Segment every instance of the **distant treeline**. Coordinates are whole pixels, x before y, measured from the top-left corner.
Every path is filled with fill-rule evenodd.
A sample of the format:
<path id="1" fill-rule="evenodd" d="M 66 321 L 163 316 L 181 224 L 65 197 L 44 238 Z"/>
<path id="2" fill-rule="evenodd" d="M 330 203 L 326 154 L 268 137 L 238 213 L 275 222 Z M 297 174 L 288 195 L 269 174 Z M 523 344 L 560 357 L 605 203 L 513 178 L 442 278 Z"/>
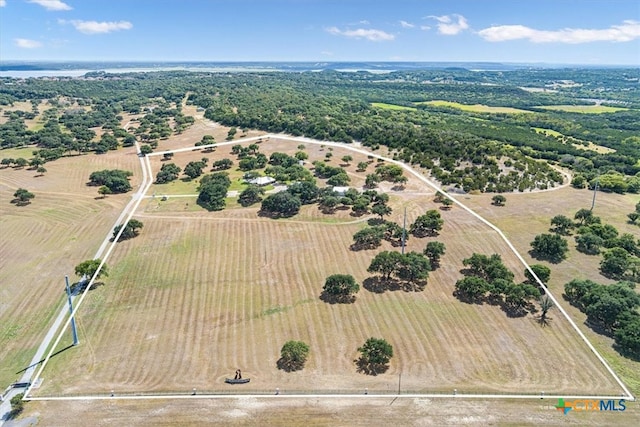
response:
<path id="1" fill-rule="evenodd" d="M 384 145 L 394 150 L 396 158 L 428 168 L 441 182 L 470 191 L 504 191 L 546 188 L 562 181 L 561 176 L 546 161 L 556 162 L 575 169 L 589 182 L 600 173 L 612 172 L 633 176 L 640 172 L 640 93 L 637 70 L 587 69 L 516 70 L 496 72 L 446 68 L 376 74 L 367 72 L 283 72 L 218 73 L 185 71 L 119 74 L 97 73 L 84 78 L 34 79 L 0 79 L 0 104 L 8 105 L 18 101 L 33 101 L 33 111 L 3 113 L 9 120 L 0 126 L 0 147 L 11 147 L 32 144 L 58 152 L 114 149 L 133 138 L 147 142 L 179 132 L 191 123 L 181 115 L 180 103 L 188 93 L 189 102 L 206 110 L 206 117 L 229 126 L 303 135 L 317 139 L 349 142 L 358 141 L 375 149 Z M 584 114 L 545 110 L 536 107 L 552 105 L 584 105 L 596 98 L 628 109 L 612 113 Z M 519 114 L 470 112 L 418 103 L 432 100 L 519 108 L 531 111 Z M 119 116 L 124 112 L 147 114 L 145 129 L 132 136 L 120 128 Z M 56 109 L 46 115 L 44 127 L 37 131 L 27 130 L 24 120 L 33 116 L 39 100 L 48 100 Z M 573 146 L 576 140 L 608 147 L 616 152 L 603 154 Z M 373 108 L 374 102 L 413 107 L 404 110 Z M 106 126 L 112 138 L 98 140 L 93 129 Z M 91 107 L 90 111 L 82 111 L 65 104 L 61 99 L 72 100 L 78 105 Z M 532 129 L 543 128 L 563 134 L 557 138 Z M 170 118 L 184 126 L 174 129 L 169 128 Z"/>

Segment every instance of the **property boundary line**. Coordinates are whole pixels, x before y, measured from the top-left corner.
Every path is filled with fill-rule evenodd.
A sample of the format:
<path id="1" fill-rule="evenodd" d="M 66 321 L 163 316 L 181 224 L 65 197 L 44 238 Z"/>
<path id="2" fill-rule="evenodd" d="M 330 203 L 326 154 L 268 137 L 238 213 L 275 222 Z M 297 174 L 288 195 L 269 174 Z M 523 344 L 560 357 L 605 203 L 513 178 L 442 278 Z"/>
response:
<path id="1" fill-rule="evenodd" d="M 443 193 L 456 204 L 496 232 L 503 240 L 549 297 L 566 319 L 624 392 L 621 396 L 558 396 L 554 395 L 546 396 L 527 394 L 504 395 L 500 394 L 355 394 L 279 394 L 243 394 L 235 395 L 217 394 L 187 395 L 179 394 L 167 396 L 161 395 L 99 396 L 63 397 L 38 397 L 30 396 L 34 385 L 42 373 L 70 323 L 73 316 L 75 316 L 97 276 L 115 247 L 125 227 L 123 227 L 114 239 L 103 259 L 58 335 L 24 395 L 24 400 L 92 400 L 115 399 L 206 398 L 271 397 L 315 397 L 319 398 L 348 397 L 431 397 L 482 398 L 491 399 L 495 398 L 516 399 L 566 398 L 608 400 L 621 398 L 635 402 L 635 398 L 622 381 L 582 332 L 546 286 L 538 277 L 528 264 L 499 228 L 450 195 L 437 185 L 405 163 L 374 153 L 370 152 L 349 144 L 331 141 L 318 141 L 310 138 L 268 133 L 264 135 L 200 146 L 195 149 L 191 147 L 152 153 L 140 158 L 143 174 L 143 180 L 137 193 L 133 196 L 136 201 L 126 217 L 125 224 L 132 218 L 153 182 L 153 174 L 148 157 L 163 155 L 167 153 L 176 153 L 244 143 L 273 138 L 342 148 L 389 162 L 399 166 L 435 190 Z M 140 155 L 139 145 L 136 143 L 138 155 Z"/>

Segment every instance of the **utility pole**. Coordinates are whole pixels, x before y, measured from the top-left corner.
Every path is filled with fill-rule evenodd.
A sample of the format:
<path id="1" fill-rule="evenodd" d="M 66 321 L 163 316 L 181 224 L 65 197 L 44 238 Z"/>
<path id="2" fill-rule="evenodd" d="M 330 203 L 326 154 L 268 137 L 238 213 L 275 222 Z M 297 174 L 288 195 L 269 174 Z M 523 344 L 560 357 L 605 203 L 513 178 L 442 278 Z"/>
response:
<path id="1" fill-rule="evenodd" d="M 73 345 L 75 346 L 79 344 L 75 320 L 75 318 L 73 314 L 73 310 L 71 293 L 70 289 L 68 276 L 65 275 L 66 291 L 67 292 L 69 308 L 71 316 L 71 325 L 73 340 Z"/>
<path id="2" fill-rule="evenodd" d="M 596 177 L 596 182 L 595 182 L 593 198 L 592 200 L 591 211 L 593 211 L 595 205 L 597 189 L 598 189 L 599 180 L 599 176 L 597 179 Z"/>
<path id="3" fill-rule="evenodd" d="M 405 250 L 406 232 L 406 207 L 405 205 L 404 212 L 403 228 L 402 237 L 402 243 L 401 248 L 402 246 L 401 252 L 403 255 Z"/>

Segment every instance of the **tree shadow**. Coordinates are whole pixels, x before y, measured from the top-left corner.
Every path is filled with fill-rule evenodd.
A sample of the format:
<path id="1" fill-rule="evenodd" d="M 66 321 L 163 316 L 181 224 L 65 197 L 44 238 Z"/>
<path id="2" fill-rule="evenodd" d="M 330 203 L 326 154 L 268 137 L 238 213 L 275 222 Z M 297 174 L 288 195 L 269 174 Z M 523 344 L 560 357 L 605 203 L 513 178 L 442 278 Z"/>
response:
<path id="1" fill-rule="evenodd" d="M 385 223 L 385 220 L 375 217 L 377 218 L 371 218 L 367 220 L 367 224 L 370 226 L 376 226 L 381 225 Z"/>
<path id="2" fill-rule="evenodd" d="M 624 357 L 632 360 L 636 362 L 640 362 L 640 353 L 636 353 L 626 350 L 622 348 L 616 343 L 614 343 L 613 346 L 614 350 Z"/>
<path id="3" fill-rule="evenodd" d="M 549 326 L 552 319 L 552 318 L 548 316 L 538 315 L 540 316 L 536 316 L 536 321 L 540 326 L 545 327 Z"/>
<path id="4" fill-rule="evenodd" d="M 88 284 L 89 284 L 89 281 L 79 281 L 81 282 L 76 282 L 71 285 L 70 287 L 71 295 L 76 296 L 83 293 L 86 289 Z M 101 286 L 104 286 L 104 282 L 100 282 L 96 281 L 91 285 L 90 291 L 94 290 Z"/>
<path id="5" fill-rule="evenodd" d="M 29 200 L 23 201 L 17 198 L 16 198 L 10 201 L 12 202 L 9 203 L 16 205 L 14 206 L 22 207 L 31 204 L 31 201 Z"/>
<path id="6" fill-rule="evenodd" d="M 467 304 L 476 304 L 480 305 L 485 301 L 484 297 L 477 297 L 469 295 L 456 289 L 452 294 L 455 297 L 460 301 Z"/>
<path id="7" fill-rule="evenodd" d="M 326 215 L 331 215 L 335 213 L 337 209 L 337 207 L 327 207 L 319 205 L 318 206 L 318 210 L 322 213 Z"/>
<path id="8" fill-rule="evenodd" d="M 526 316 L 528 312 L 526 308 L 525 307 L 508 304 L 505 303 L 501 305 L 501 307 L 502 311 L 510 318 L 517 318 Z"/>
<path id="9" fill-rule="evenodd" d="M 389 364 L 383 364 L 371 363 L 363 357 L 359 357 L 361 358 L 354 360 L 355 365 L 356 364 L 358 373 L 363 373 L 367 375 L 377 376 L 379 374 L 386 372 L 389 368 Z"/>
<path id="10" fill-rule="evenodd" d="M 287 372 L 292 372 L 300 370 L 304 368 L 304 362 L 299 362 L 295 361 L 287 360 L 281 357 L 277 362 L 276 364 L 278 369 Z"/>
<path id="11" fill-rule="evenodd" d="M 349 246 L 350 250 L 355 252 L 363 250 L 369 250 L 378 248 L 381 244 L 381 242 L 380 242 L 376 244 L 358 244 L 354 243 Z"/>
<path id="12" fill-rule="evenodd" d="M 356 295 L 350 295 L 346 296 L 340 295 L 332 295 L 324 291 L 320 295 L 320 300 L 326 303 L 331 304 L 350 304 L 356 301 Z"/>
<path id="13" fill-rule="evenodd" d="M 387 291 L 400 290 L 401 288 L 399 282 L 395 279 L 391 278 L 389 279 L 385 279 L 380 276 L 374 276 L 368 278 L 363 281 L 363 287 L 367 290 L 374 293 L 383 293 Z"/>
<path id="14" fill-rule="evenodd" d="M 528 251 L 528 253 L 531 257 L 537 259 L 537 260 L 546 261 L 554 264 L 558 264 L 564 260 L 564 258 L 559 256 L 549 256 L 545 254 L 542 254 L 538 252 L 533 249 L 532 249 Z"/>

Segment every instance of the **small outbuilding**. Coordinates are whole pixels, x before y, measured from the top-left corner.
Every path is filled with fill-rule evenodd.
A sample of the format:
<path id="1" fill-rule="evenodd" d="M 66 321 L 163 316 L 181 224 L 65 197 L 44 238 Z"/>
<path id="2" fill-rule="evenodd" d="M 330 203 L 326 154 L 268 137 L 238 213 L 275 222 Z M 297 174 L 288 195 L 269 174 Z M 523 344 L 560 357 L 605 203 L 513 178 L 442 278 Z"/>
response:
<path id="1" fill-rule="evenodd" d="M 332 190 L 340 196 L 344 196 L 349 189 L 351 187 L 343 186 L 334 186 Z"/>
<path id="2" fill-rule="evenodd" d="M 264 176 L 260 176 L 262 177 L 257 177 L 249 180 L 245 180 L 250 184 L 252 184 L 260 186 L 266 186 L 275 183 L 276 180 L 272 177 Z"/>

